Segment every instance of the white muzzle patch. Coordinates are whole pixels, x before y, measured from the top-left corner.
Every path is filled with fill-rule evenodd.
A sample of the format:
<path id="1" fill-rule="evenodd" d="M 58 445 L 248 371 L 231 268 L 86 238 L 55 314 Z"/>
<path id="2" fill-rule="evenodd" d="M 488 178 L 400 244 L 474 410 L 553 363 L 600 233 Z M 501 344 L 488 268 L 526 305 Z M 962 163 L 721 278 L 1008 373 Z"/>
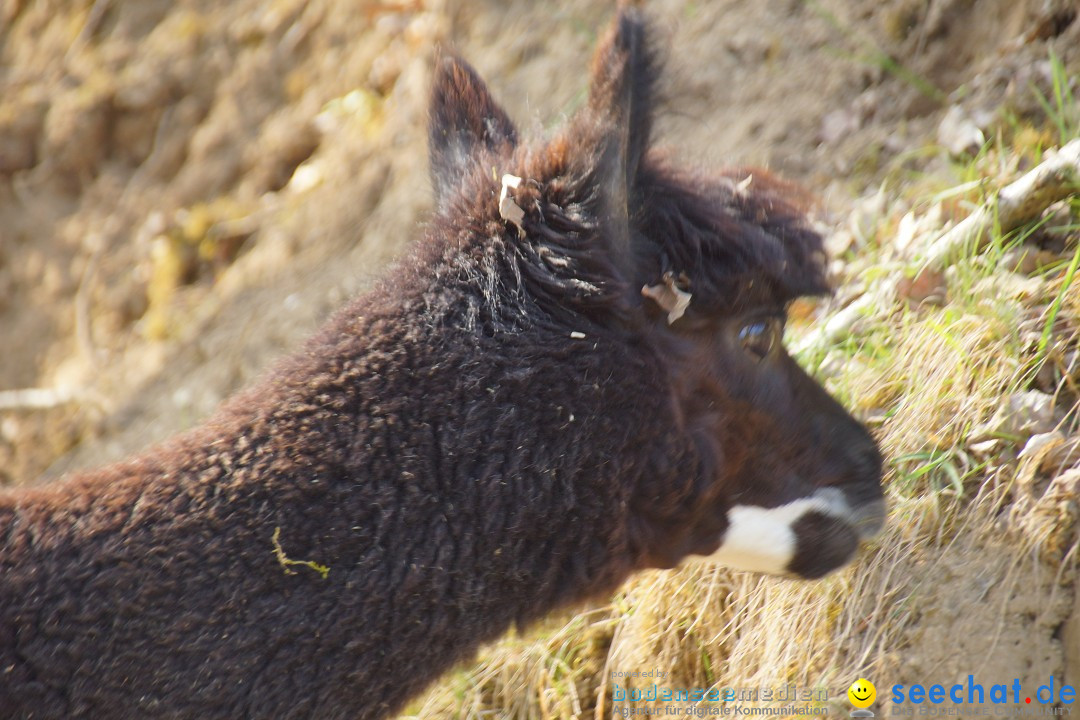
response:
<path id="1" fill-rule="evenodd" d="M 728 512 L 729 527 L 726 531 L 721 546 L 707 559 L 735 569 L 770 574 L 786 574 L 797 549 L 797 538 L 792 526 L 808 512 L 813 511 L 846 520 L 851 517 L 852 511 L 842 492 L 835 488 L 824 488 L 816 491 L 814 495 L 772 508 L 736 504 Z"/>

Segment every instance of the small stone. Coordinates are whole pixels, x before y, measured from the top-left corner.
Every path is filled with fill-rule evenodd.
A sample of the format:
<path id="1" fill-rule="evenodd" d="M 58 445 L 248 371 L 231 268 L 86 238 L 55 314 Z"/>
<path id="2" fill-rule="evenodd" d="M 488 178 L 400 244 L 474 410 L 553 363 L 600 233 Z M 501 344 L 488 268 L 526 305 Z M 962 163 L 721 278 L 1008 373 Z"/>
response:
<path id="1" fill-rule="evenodd" d="M 819 135 L 821 142 L 827 145 L 835 145 L 859 129 L 861 123 L 859 116 L 856 112 L 850 109 L 837 109 L 826 114 L 822 119 Z"/>
<path id="2" fill-rule="evenodd" d="M 967 449 L 974 455 L 980 458 L 984 458 L 997 453 L 1003 446 L 1003 440 L 995 439 L 986 440 L 969 444 Z"/>
<path id="3" fill-rule="evenodd" d="M 1047 456 L 1057 447 L 1065 443 L 1065 436 L 1059 431 L 1055 430 L 1050 432 L 1036 434 L 1030 437 L 1023 448 L 1018 457 L 1021 459 L 1030 459 L 1037 462 L 1041 465 Z"/>
<path id="4" fill-rule="evenodd" d="M 914 241 L 918 227 L 914 212 L 909 211 L 900 220 L 894 240 L 893 245 L 900 253 L 905 253 L 912 243 Z"/>
<path id="5" fill-rule="evenodd" d="M 1056 423 L 1053 410 L 1053 397 L 1046 393 L 1034 390 L 1017 393 L 1010 396 L 994 415 L 992 419 L 975 430 L 971 435 L 977 441 L 1001 436 L 1018 438 L 1022 440 L 1038 434 L 1048 433 L 1055 429 Z"/>
<path id="6" fill-rule="evenodd" d="M 939 125 L 937 133 L 938 141 L 944 147 L 953 155 L 977 152 L 985 142 L 985 136 L 982 131 L 960 106 L 954 104 L 946 113 Z"/>
<path id="7" fill-rule="evenodd" d="M 858 244 L 863 245 L 875 236 L 884 217 L 887 204 L 887 199 L 882 186 L 874 195 L 860 199 L 856 203 L 849 217 L 849 229 Z"/>
<path id="8" fill-rule="evenodd" d="M 943 306 L 947 299 L 947 287 L 945 275 L 941 272 L 925 266 L 912 278 L 901 278 L 897 286 L 897 291 L 900 297 L 905 299 L 915 306 L 925 304 Z"/>
<path id="9" fill-rule="evenodd" d="M 852 248 L 855 242 L 855 237 L 848 229 L 840 229 L 828 235 L 827 234 L 824 245 L 827 255 L 832 258 L 837 258 Z"/>

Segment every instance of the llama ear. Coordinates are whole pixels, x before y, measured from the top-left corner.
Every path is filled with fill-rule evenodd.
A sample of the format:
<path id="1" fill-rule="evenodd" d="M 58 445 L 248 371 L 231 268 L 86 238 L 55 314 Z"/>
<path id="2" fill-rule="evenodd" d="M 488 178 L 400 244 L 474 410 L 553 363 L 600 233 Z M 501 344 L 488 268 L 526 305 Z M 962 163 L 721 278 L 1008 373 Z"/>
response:
<path id="1" fill-rule="evenodd" d="M 442 202 L 460 183 L 462 175 L 475 152 L 481 148 L 496 152 L 510 152 L 517 144 L 517 132 L 509 117 L 491 96 L 485 84 L 468 64 L 456 57 L 449 55 L 437 60 L 430 107 L 429 134 L 430 170 L 437 201 Z"/>
<path id="2" fill-rule="evenodd" d="M 652 123 L 651 110 L 656 79 L 656 63 L 648 46 L 645 22 L 635 8 L 623 6 L 594 56 L 587 113 L 597 132 L 595 155 L 598 161 L 597 178 L 602 183 L 607 205 L 608 220 L 628 225 L 628 204 L 633 193 L 639 165 L 648 148 Z"/>

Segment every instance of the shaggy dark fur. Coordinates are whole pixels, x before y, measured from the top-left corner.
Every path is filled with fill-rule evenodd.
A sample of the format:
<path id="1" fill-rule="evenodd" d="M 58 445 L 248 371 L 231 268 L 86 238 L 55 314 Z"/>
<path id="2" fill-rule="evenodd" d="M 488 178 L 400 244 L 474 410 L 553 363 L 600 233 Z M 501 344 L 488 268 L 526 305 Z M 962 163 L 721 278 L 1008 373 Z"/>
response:
<path id="1" fill-rule="evenodd" d="M 731 503 L 776 506 L 828 485 L 877 501 L 880 462 L 870 437 L 783 353 L 779 345 L 757 358 L 740 343 L 740 329 L 757 318 L 781 317 L 791 297 L 824 290 L 820 244 L 781 183 L 742 173 L 705 178 L 671 169 L 648 145 L 655 68 L 639 18 L 624 10 L 596 56 L 590 104 L 551 142 L 519 147 L 514 127 L 470 68 L 450 57 L 439 61 L 433 98 L 430 151 L 439 211 L 412 259 L 393 271 L 381 287 L 347 305 L 300 351 L 197 428 L 136 458 L 46 486 L 0 492 L 0 714 L 5 718 L 381 718 L 393 712 L 438 675 L 513 624 L 524 625 L 556 607 L 610 591 L 637 568 L 674 565 L 689 553 L 714 551 L 723 536 Z M 640 290 L 671 271 L 693 295 L 689 312 L 673 324 Z M 803 548 L 796 574 L 819 575 L 848 560 L 855 536 L 831 540 L 828 526 L 822 551 Z M 524 233 L 500 217 L 493 168 L 525 178 L 513 199 L 525 210 Z"/>

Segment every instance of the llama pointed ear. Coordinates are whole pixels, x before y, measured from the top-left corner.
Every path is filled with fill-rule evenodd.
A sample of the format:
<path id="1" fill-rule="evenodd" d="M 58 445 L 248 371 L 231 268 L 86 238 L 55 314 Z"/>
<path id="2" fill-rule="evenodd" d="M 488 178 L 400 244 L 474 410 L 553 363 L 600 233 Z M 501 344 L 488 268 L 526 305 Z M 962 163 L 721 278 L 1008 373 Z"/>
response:
<path id="1" fill-rule="evenodd" d="M 430 170 L 437 200 L 441 202 L 460 182 L 461 177 L 471 158 L 478 149 L 484 148 L 496 152 L 511 152 L 517 143 L 517 131 L 507 114 L 492 98 L 485 84 L 469 65 L 455 56 L 447 55 L 437 61 L 430 106 L 429 135 Z"/>
<path id="2" fill-rule="evenodd" d="M 652 124 L 651 111 L 657 74 L 655 59 L 648 45 L 646 24 L 636 8 L 623 6 L 596 53 L 592 64 L 590 94 L 587 112 L 598 133 L 596 152 L 599 164 L 597 176 L 605 186 L 610 219 L 627 221 L 628 203 L 634 190 L 635 180 L 641 160 L 648 148 Z"/>

